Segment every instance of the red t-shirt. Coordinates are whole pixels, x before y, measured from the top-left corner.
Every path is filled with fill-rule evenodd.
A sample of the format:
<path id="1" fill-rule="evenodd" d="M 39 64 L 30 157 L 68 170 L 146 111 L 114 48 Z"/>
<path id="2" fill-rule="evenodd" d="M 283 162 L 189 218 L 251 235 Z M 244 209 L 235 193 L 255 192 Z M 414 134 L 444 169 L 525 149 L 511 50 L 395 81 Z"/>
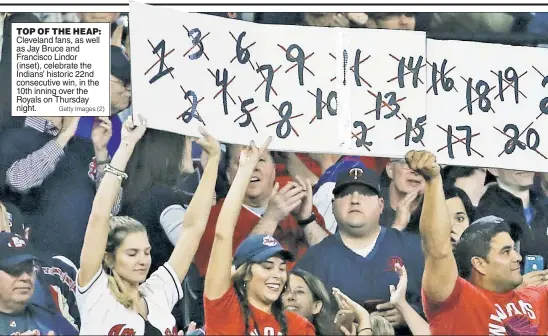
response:
<path id="1" fill-rule="evenodd" d="M 245 333 L 245 324 L 240 305 L 234 288 L 232 285 L 227 292 L 220 298 L 215 300 L 208 300 L 204 295 L 205 322 L 206 335 L 247 335 L 278 336 L 282 335 L 280 326 L 273 315 L 264 312 L 250 305 L 249 333 Z M 315 328 L 309 321 L 293 312 L 285 312 L 286 321 L 288 326 L 288 335 L 295 335 L 302 336 L 315 335 Z M 255 329 L 254 317 L 256 324 L 259 329 L 259 334 Z"/>
<path id="2" fill-rule="evenodd" d="M 546 317 L 548 313 L 548 290 L 547 286 L 533 287 L 528 287 L 502 294 L 492 292 L 482 289 L 459 277 L 452 293 L 445 302 L 438 304 L 431 304 L 424 294 L 422 295 L 424 310 L 430 325 L 432 335 L 546 335 L 548 331 L 548 321 Z"/>
<path id="3" fill-rule="evenodd" d="M 291 215 L 279 223 L 274 233 L 273 237 L 277 239 L 283 247 L 291 252 L 298 258 L 305 253 L 309 246 L 303 229 L 297 223 L 293 216 Z M 215 234 L 216 225 L 224 199 L 212 207 L 206 228 L 199 245 L 195 258 L 195 263 L 202 277 L 205 276 L 210 257 Z M 244 207 L 242 207 L 235 229 L 233 240 L 233 255 L 240 244 L 251 232 L 260 219 L 258 215 Z M 317 217 L 316 222 L 327 232 L 323 218 L 317 211 L 315 207 L 312 208 Z M 294 266 L 294 262 L 288 262 L 288 271 Z"/>

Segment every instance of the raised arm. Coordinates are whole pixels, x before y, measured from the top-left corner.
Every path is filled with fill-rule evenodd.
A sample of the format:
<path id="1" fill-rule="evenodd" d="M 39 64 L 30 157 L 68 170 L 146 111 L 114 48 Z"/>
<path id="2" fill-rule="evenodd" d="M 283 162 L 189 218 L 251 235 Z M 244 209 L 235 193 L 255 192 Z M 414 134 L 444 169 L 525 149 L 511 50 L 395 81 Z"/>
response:
<path id="1" fill-rule="evenodd" d="M 390 284 L 390 292 L 391 294 L 390 301 L 401 314 L 405 322 L 411 331 L 413 335 L 432 335 L 428 323 L 413 308 L 406 300 L 407 280 L 407 275 L 405 266 L 395 263 L 395 270 L 399 276 L 399 281 L 396 287 Z"/>
<path id="2" fill-rule="evenodd" d="M 101 183 L 94 199 L 92 208 L 87 227 L 80 259 L 80 270 L 77 278 L 79 287 L 85 287 L 101 267 L 104 255 L 110 228 L 109 223 L 111 210 L 115 202 L 121 186 L 122 178 L 117 175 L 124 171 L 129 160 L 133 152 L 135 145 L 144 134 L 146 127 L 144 119 L 139 120 L 137 125 L 133 125 L 132 118 L 128 118 L 122 128 L 122 141 L 110 164 L 112 171 L 108 171 Z"/>
<path id="3" fill-rule="evenodd" d="M 256 148 L 253 141 L 250 147 L 242 150 L 240 157 L 239 169 L 234 179 L 221 209 L 216 226 L 215 236 L 205 279 L 205 289 L 204 294 L 207 299 L 211 300 L 215 300 L 223 296 L 230 287 L 231 283 L 231 268 L 233 244 L 233 237 L 236 223 L 240 213 L 245 193 L 253 172 L 260 158 L 265 152 L 271 139 L 270 137 L 260 149 Z"/>
<path id="4" fill-rule="evenodd" d="M 0 200 L 0 232 L 11 232 L 11 227 L 7 217 L 7 211 L 3 203 Z"/>
<path id="5" fill-rule="evenodd" d="M 297 155 L 296 153 L 290 152 L 287 155 L 287 162 L 286 160 L 287 170 L 294 180 L 299 176 L 303 177 L 305 180 L 309 180 L 312 185 L 314 185 L 319 181 L 319 177 L 314 174 L 302 161 Z"/>
<path id="6" fill-rule="evenodd" d="M 80 117 L 64 117 L 62 126 L 58 135 L 43 146 L 25 157 L 12 163 L 6 173 L 6 182 L 12 190 L 22 193 L 26 192 L 30 189 L 41 185 L 46 178 L 55 171 L 56 166 L 65 154 L 64 149 L 76 132 Z"/>
<path id="7" fill-rule="evenodd" d="M 90 176 L 98 189 L 101 182 L 104 176 L 106 167 L 110 162 L 107 146 L 112 136 L 112 123 L 109 117 L 97 117 L 93 124 L 91 136 L 95 154 L 95 169 Z M 114 205 L 111 211 L 111 215 L 117 215 L 121 208 L 123 188 L 120 188 Z"/>
<path id="8" fill-rule="evenodd" d="M 429 301 L 435 303 L 442 303 L 452 294 L 458 275 L 457 265 L 454 257 L 450 238 L 451 232 L 451 225 L 449 213 L 446 205 L 440 169 L 433 154 L 425 151 L 410 151 L 405 157 L 410 168 L 425 177 L 426 181 L 423 206 L 420 221 L 420 231 L 425 258 L 425 267 L 422 280 L 423 291 Z"/>
<path id="9" fill-rule="evenodd" d="M 192 148 L 193 142 L 197 139 L 193 138 L 195 137 L 185 136 L 184 147 L 181 165 L 181 171 L 180 169 L 181 174 L 191 174 L 195 171 L 193 159 L 192 154 Z"/>
<path id="10" fill-rule="evenodd" d="M 184 219 L 182 232 L 178 239 L 173 252 L 168 262 L 174 269 L 178 276 L 181 282 L 185 277 L 194 257 L 207 224 L 215 193 L 215 187 L 220 159 L 221 154 L 219 142 L 211 136 L 202 128 L 200 128 L 203 138 L 196 141 L 208 155 L 208 161 L 204 168 L 204 172 L 197 189 L 184 215 Z"/>

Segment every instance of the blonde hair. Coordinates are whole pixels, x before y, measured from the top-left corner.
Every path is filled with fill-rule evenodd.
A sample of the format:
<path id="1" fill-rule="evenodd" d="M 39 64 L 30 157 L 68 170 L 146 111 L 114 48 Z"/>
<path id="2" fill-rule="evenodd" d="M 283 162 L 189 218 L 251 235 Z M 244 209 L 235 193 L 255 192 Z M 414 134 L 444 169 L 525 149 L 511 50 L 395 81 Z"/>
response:
<path id="1" fill-rule="evenodd" d="M 110 230 L 108 236 L 107 245 L 105 251 L 105 259 L 103 263 L 103 267 L 108 276 L 108 287 L 112 294 L 118 302 L 128 309 L 132 307 L 134 303 L 133 299 L 129 297 L 125 290 L 124 286 L 117 275 L 112 270 L 116 251 L 128 235 L 132 233 L 142 232 L 146 232 L 146 228 L 139 221 L 127 216 L 112 216 L 110 219 Z M 111 259 L 112 265 L 108 265 L 108 259 Z"/>
<path id="2" fill-rule="evenodd" d="M 375 314 L 371 314 L 370 317 L 370 321 L 373 335 L 395 335 L 395 331 L 391 324 L 383 317 L 379 315 Z"/>

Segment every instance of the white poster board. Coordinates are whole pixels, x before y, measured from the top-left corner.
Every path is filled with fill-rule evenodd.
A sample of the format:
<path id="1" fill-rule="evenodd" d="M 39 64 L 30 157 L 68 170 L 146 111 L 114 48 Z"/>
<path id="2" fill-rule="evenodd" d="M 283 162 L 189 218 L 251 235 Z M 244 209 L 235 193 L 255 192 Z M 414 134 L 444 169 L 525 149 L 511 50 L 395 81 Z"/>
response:
<path id="1" fill-rule="evenodd" d="M 389 92 L 399 85 L 397 80 L 387 82 L 387 78 L 397 76 L 398 62 L 389 55 L 425 55 L 425 33 L 404 31 L 371 31 L 363 37 L 355 29 L 327 28 L 257 24 L 131 2 L 132 84 L 134 112 L 148 116 L 150 127 L 187 135 L 197 135 L 197 126 L 201 124 L 213 135 L 223 142 L 246 144 L 253 140 L 260 144 L 267 136 L 272 136 L 271 149 L 287 151 L 328 153 L 351 153 L 363 155 L 363 148 L 356 148 L 352 125 L 358 113 L 363 116 L 364 91 L 349 80 L 355 66 L 347 56 L 354 57 L 358 48 L 373 55 L 360 72 L 361 77 L 374 78 L 383 73 L 381 81 L 371 81 L 377 90 Z M 405 122 L 399 121 L 393 131 L 380 136 L 368 156 L 396 155 L 404 151 L 403 139 L 394 141 L 395 134 L 405 131 Z M 408 104 L 401 111 L 412 118 L 424 111 L 424 96 L 410 91 L 421 91 L 422 82 L 418 88 L 398 89 L 399 94 L 407 95 Z M 196 96 L 196 117 L 191 117 L 191 90 Z M 290 125 L 281 119 L 291 108 Z M 396 122 L 379 122 L 379 129 Z M 368 104 L 375 108 L 375 99 L 366 98 Z M 219 84 L 226 78 L 226 90 Z M 166 75 L 155 78 L 161 69 Z M 420 72 L 420 82 L 424 81 L 424 73 Z M 242 105 L 248 109 L 248 114 L 242 111 Z M 389 145 L 384 139 L 392 137 Z"/>
<path id="2" fill-rule="evenodd" d="M 350 154 L 386 157 L 401 157 L 410 149 L 425 149 L 424 132 L 423 127 L 426 122 L 426 97 L 424 93 L 426 84 L 426 62 L 425 33 L 394 30 L 349 29 L 344 32 L 344 42 L 348 52 L 348 70 L 346 78 L 350 87 L 351 125 L 347 133 L 347 144 Z"/>
<path id="3" fill-rule="evenodd" d="M 336 64 L 330 53 L 336 53 L 336 45 L 330 51 L 325 49 L 325 41 L 337 41 L 336 30 L 325 28 L 318 34 L 318 29 L 283 26 L 269 26 L 205 15 L 189 13 L 131 2 L 132 70 L 132 88 L 134 95 L 134 112 L 144 114 L 148 119 L 151 127 L 181 134 L 198 135 L 197 126 L 201 124 L 220 141 L 247 145 L 252 139 L 261 144 L 268 136 L 274 137 L 270 148 L 289 151 L 338 151 L 338 123 L 327 118 L 314 122 L 317 88 L 329 94 L 337 85 L 329 80 L 335 76 Z M 160 69 L 159 59 L 164 51 L 165 69 L 173 69 L 170 73 L 150 82 Z M 191 118 L 191 96 L 188 92 L 195 92 L 197 117 Z M 152 50 L 162 42 L 163 49 L 156 55 Z"/>
<path id="4" fill-rule="evenodd" d="M 197 127 L 201 124 L 220 141 L 235 144 L 262 143 L 268 135 L 274 137 L 269 149 L 282 151 L 332 153 L 384 157 L 403 157 L 409 149 L 427 150 L 434 153 L 442 164 L 504 168 L 548 172 L 548 141 L 543 141 L 544 134 L 548 134 L 548 87 L 548 66 L 544 65 L 548 50 L 469 42 L 427 40 L 423 32 L 371 29 L 351 29 L 272 25 L 264 25 L 130 2 L 133 112 L 147 117 L 150 127 L 175 133 L 198 136 Z M 478 100 L 477 89 L 490 88 L 484 99 Z"/>
<path id="5" fill-rule="evenodd" d="M 438 161 L 443 164 L 486 167 L 500 167 L 519 170 L 548 171 L 548 139 L 544 140 L 548 130 L 548 97 L 548 87 L 544 89 L 542 83 L 548 83 L 547 50 L 541 48 L 521 47 L 482 43 L 455 41 L 439 41 L 427 39 L 428 62 L 437 64 L 437 96 L 432 89 L 428 91 L 427 116 L 428 114 L 427 142 L 430 149 L 437 157 Z M 429 66 L 429 77 L 434 71 Z M 478 91 L 483 98 L 479 98 Z"/>

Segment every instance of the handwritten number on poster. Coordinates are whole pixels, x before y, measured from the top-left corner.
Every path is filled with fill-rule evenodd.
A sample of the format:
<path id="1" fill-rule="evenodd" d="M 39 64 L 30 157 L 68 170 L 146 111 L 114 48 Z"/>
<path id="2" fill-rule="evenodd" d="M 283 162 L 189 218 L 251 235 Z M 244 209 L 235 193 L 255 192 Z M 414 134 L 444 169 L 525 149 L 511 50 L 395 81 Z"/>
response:
<path id="1" fill-rule="evenodd" d="M 153 50 L 153 53 L 159 56 L 159 69 L 157 74 L 152 77 L 149 81 L 149 84 L 152 84 L 164 76 L 171 73 L 174 69 L 174 67 L 167 67 L 165 63 L 165 59 L 166 55 L 165 50 L 165 40 L 161 40 L 156 46 Z"/>

